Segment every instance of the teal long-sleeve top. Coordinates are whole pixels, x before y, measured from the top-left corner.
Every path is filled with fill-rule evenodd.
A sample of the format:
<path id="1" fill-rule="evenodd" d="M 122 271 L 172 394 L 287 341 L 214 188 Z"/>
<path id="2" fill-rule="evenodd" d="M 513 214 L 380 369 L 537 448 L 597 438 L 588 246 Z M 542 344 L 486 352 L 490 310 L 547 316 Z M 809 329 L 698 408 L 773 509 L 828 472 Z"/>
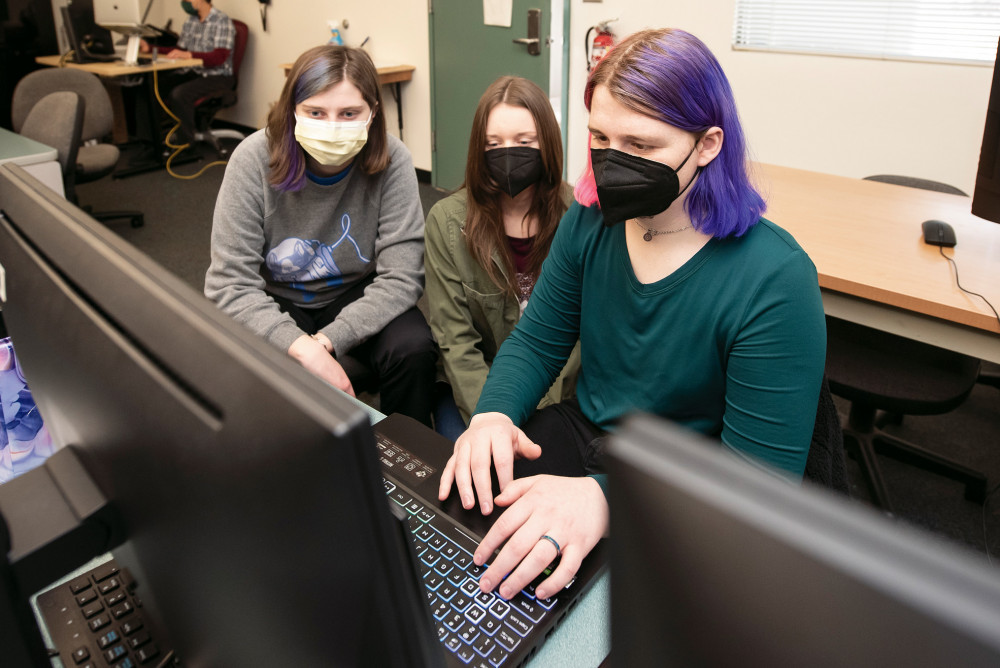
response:
<path id="1" fill-rule="evenodd" d="M 574 203 L 562 220 L 525 313 L 495 359 L 475 412 L 501 412 L 522 425 L 560 370 L 579 336 L 582 358 L 576 393 L 584 416 L 600 427 L 611 431 L 618 419 L 635 410 L 650 412 L 722 440 L 724 446 L 753 461 L 762 462 L 800 478 L 804 469 L 814 425 L 826 350 L 825 322 L 816 270 L 808 256 L 787 232 L 763 218 L 741 237 L 714 238 L 671 275 L 646 285 L 636 279 L 627 251 L 624 225 L 605 227 L 599 209 Z"/>

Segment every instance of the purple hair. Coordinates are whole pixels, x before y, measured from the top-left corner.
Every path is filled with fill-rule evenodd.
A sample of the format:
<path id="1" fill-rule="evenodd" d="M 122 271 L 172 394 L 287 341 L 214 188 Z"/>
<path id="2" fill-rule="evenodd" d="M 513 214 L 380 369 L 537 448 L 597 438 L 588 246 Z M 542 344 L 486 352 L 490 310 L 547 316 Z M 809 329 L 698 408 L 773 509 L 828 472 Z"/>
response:
<path id="1" fill-rule="evenodd" d="M 702 171 L 690 189 L 685 202 L 685 208 L 695 228 L 704 233 L 721 238 L 742 235 L 759 220 L 766 207 L 764 200 L 751 183 L 748 172 L 748 150 L 729 82 L 717 60 L 704 43 L 687 32 L 671 29 L 659 29 L 636 32 L 611 50 L 592 72 L 585 89 L 584 100 L 589 112 L 595 87 L 604 84 L 615 99 L 628 108 L 685 131 L 699 134 L 714 126 L 723 129 L 723 143 L 720 153 Z M 596 187 L 588 153 L 588 165 L 575 190 L 576 200 L 588 207 L 597 202 Z"/>
<path id="2" fill-rule="evenodd" d="M 332 84 L 328 64 L 321 60 L 316 60 L 294 84 L 293 103 L 293 108 L 305 100 L 323 92 Z M 280 191 L 287 192 L 300 190 L 304 184 L 305 163 L 303 152 L 295 150 L 291 152 L 288 158 L 290 168 L 288 174 L 284 180 L 275 186 Z M 289 145 L 294 146 L 296 142 L 294 131 L 294 121 L 287 124 L 286 136 Z"/>

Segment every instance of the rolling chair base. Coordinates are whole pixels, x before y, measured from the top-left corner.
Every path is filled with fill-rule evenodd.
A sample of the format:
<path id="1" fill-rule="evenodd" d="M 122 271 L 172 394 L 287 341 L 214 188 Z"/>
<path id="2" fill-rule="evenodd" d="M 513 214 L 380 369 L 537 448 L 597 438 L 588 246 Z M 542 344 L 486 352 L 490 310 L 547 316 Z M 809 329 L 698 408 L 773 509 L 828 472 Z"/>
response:
<path id="1" fill-rule="evenodd" d="M 875 503 L 888 512 L 894 512 L 877 460 L 879 454 L 964 484 L 966 500 L 982 504 L 985 500 L 987 488 L 987 479 L 985 475 L 950 459 L 946 458 L 917 445 L 872 428 L 874 421 L 873 411 L 861 411 L 861 416 L 852 407 L 852 414 L 843 430 L 845 441 L 848 451 L 855 454 L 869 485 Z"/>
<path id="2" fill-rule="evenodd" d="M 128 219 L 131 227 L 138 228 L 144 226 L 144 214 L 138 211 L 106 211 L 96 212 L 92 211 L 90 207 L 83 207 L 86 212 L 93 218 L 101 222 L 106 222 L 114 220 L 121 220 Z"/>

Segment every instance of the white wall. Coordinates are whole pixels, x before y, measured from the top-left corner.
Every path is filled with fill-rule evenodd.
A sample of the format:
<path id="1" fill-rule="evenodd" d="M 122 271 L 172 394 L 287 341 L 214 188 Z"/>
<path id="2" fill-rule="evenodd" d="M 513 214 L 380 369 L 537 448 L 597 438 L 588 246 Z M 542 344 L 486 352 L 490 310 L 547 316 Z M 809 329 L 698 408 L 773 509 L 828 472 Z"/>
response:
<path id="1" fill-rule="evenodd" d="M 735 0 L 684 2 L 676 0 L 607 0 L 596 4 L 572 0 L 568 176 L 573 181 L 584 168 L 587 136 L 582 94 L 586 79 L 582 39 L 587 27 L 607 18 L 621 17 L 613 26 L 617 35 L 626 35 L 643 28 L 671 26 L 684 29 L 702 39 L 716 55 L 730 80 L 755 159 L 765 162 L 855 177 L 884 173 L 904 174 L 942 181 L 972 193 L 991 82 L 992 67 L 935 64 L 819 56 L 733 51 L 730 45 Z"/>
<path id="2" fill-rule="evenodd" d="M 713 50 L 730 78 L 755 158 L 767 162 L 857 177 L 879 173 L 897 173 L 939 180 L 972 192 L 991 78 L 990 67 L 934 64 L 735 51 L 729 46 L 735 0 L 715 0 L 697 3 L 674 0 L 608 0 L 598 3 L 571 0 L 568 177 L 573 181 L 585 166 L 586 115 L 581 96 L 586 77 L 583 37 L 588 27 L 603 19 L 620 17 L 613 27 L 619 36 L 647 27 L 675 26 L 696 34 Z M 267 33 L 262 32 L 257 3 L 238 0 L 214 0 L 218 8 L 250 25 L 251 34 L 240 82 L 240 103 L 222 118 L 260 128 L 283 83 L 282 63 L 290 62 L 305 49 L 328 39 L 327 19 L 349 18 L 350 28 L 343 33 L 351 45 L 371 35 L 367 48 L 378 63 L 402 62 L 417 66 L 412 81 L 403 85 L 404 137 L 418 168 L 430 170 L 430 88 L 428 22 L 426 0 L 380 0 L 376 3 L 345 0 L 271 0 Z M 179 28 L 184 17 L 177 1 L 155 2 L 151 20 L 161 26 L 168 15 Z M 395 106 L 384 89 L 389 130 L 395 133 Z"/>
<path id="3" fill-rule="evenodd" d="M 380 0 L 369 2 L 346 0 L 273 0 L 268 8 L 267 33 L 262 29 L 258 3 L 245 0 L 213 0 L 214 7 L 249 25 L 250 35 L 240 75 L 238 105 L 220 114 L 220 118 L 252 127 L 263 127 L 270 107 L 280 94 L 285 79 L 281 64 L 293 62 L 304 50 L 329 41 L 328 20 L 348 19 L 350 28 L 340 31 L 347 44 L 357 47 L 366 36 L 371 37 L 365 47 L 377 64 L 410 64 L 416 67 L 412 81 L 402 84 L 404 119 L 404 139 L 412 154 L 416 168 L 431 170 L 430 124 L 430 87 L 427 0 Z M 168 18 L 173 18 L 173 28 L 179 32 L 185 18 L 179 0 L 155 2 L 148 22 L 162 26 Z M 387 124 L 390 133 L 397 134 L 396 106 L 387 87 L 382 87 Z"/>

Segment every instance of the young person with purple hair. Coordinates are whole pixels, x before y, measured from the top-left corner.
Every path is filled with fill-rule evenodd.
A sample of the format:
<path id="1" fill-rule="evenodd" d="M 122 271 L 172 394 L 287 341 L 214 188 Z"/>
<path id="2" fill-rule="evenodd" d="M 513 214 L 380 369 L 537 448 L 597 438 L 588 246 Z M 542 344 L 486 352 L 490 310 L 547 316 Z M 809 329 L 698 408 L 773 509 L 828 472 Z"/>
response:
<path id="1" fill-rule="evenodd" d="M 230 159 L 215 208 L 211 246 L 212 257 L 204 292 L 224 311 L 288 354 L 317 376 L 353 395 L 353 387 L 338 359 L 348 353 L 379 374 L 380 407 L 385 413 L 400 412 L 430 425 L 437 352 L 431 332 L 416 303 L 423 290 L 423 219 L 415 172 L 409 152 L 399 140 L 387 134 L 377 72 L 369 56 L 360 49 L 327 45 L 305 51 L 292 67 L 280 97 L 268 115 L 267 127 L 242 141 Z"/>
<path id="2" fill-rule="evenodd" d="M 495 359 L 468 430 L 458 439 L 439 491 L 444 499 L 454 483 L 466 509 L 478 502 L 484 515 L 498 506 L 507 508 L 474 554 L 479 565 L 503 546 L 479 582 L 482 589 L 510 598 L 560 556 L 556 569 L 536 587 L 538 597 L 553 596 L 572 579 L 584 557 L 608 531 L 608 511 L 600 465 L 600 440 L 626 413 L 645 410 L 720 439 L 722 447 L 795 480 L 802 478 L 813 430 L 825 360 L 825 323 L 815 267 L 790 234 L 761 217 L 766 205 L 749 179 L 747 149 L 729 84 L 715 57 L 701 41 L 686 32 L 665 29 L 637 32 L 612 50 L 592 72 L 584 93 L 589 115 L 591 167 L 575 189 L 576 201 L 561 222 L 525 313 Z M 535 411 L 536 404 L 565 361 L 578 337 L 583 350 L 577 398 Z M 489 472 L 495 464 L 502 492 L 492 499 Z"/>

